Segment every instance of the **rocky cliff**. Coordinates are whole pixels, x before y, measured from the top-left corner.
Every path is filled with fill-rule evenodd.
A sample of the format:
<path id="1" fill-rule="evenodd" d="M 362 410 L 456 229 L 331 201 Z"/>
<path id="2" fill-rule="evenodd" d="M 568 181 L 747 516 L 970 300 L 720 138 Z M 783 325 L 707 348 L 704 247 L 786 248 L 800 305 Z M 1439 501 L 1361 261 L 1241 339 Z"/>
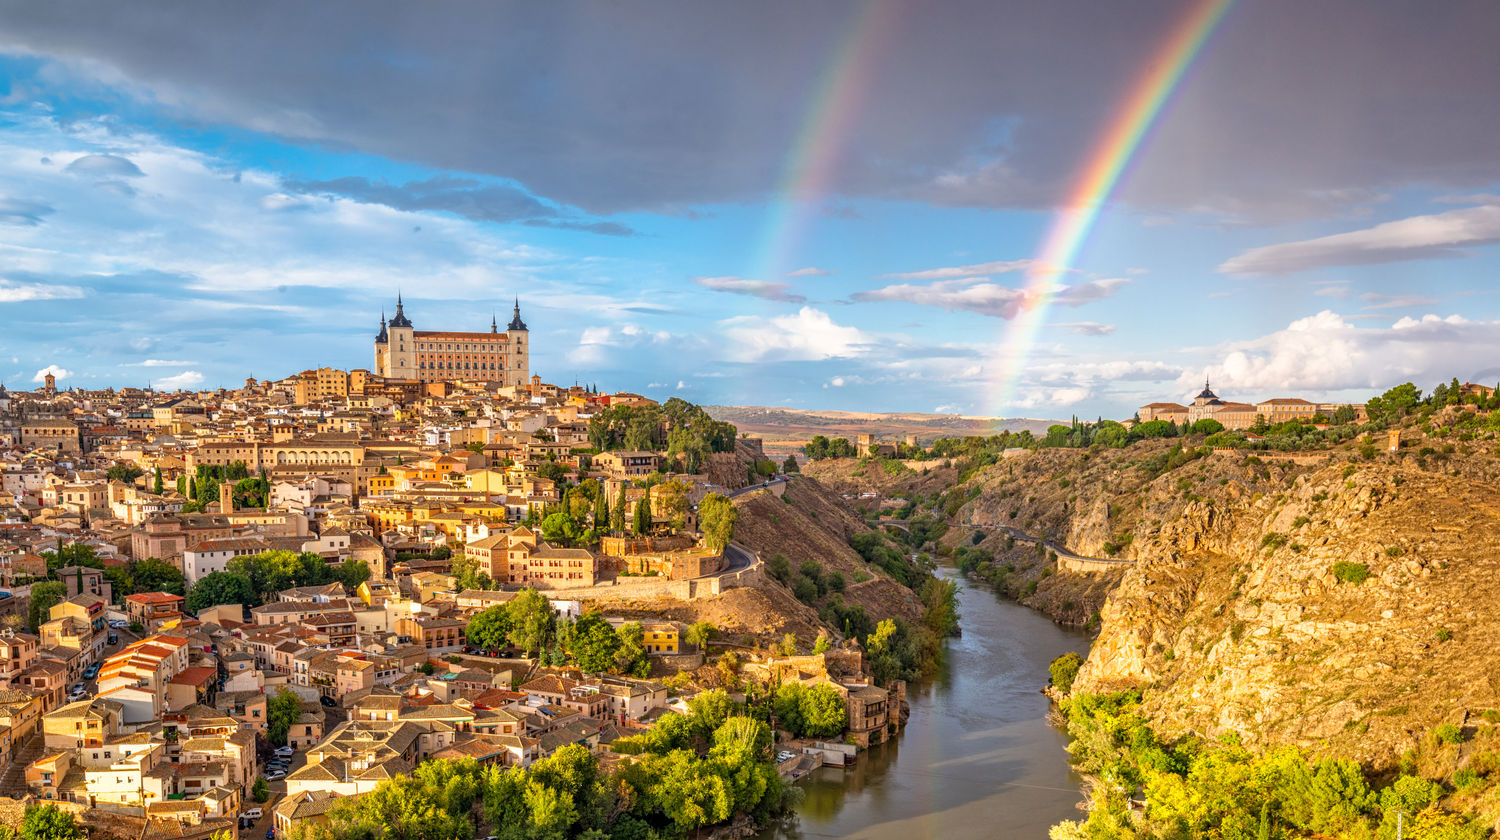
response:
<path id="1" fill-rule="evenodd" d="M 1354 758 L 1377 770 L 1391 767 L 1442 723 L 1489 728 L 1481 714 L 1500 707 L 1500 656 L 1493 649 L 1500 623 L 1500 462 L 1491 443 L 1442 443 L 1439 429 L 1410 430 L 1402 452 L 1374 454 L 1358 442 L 1298 460 L 1214 453 L 1164 440 L 1105 450 L 1042 450 L 1002 460 L 948 490 L 936 490 L 941 468 L 898 476 L 851 460 L 813 470 L 838 486 L 908 495 L 950 512 L 953 526 L 941 541 L 951 552 L 988 548 L 1006 591 L 1062 620 L 1078 621 L 1097 608 L 1098 636 L 1076 685 L 1086 692 L 1139 687 L 1151 719 L 1166 736 L 1192 732 L 1211 737 L 1233 730 L 1255 747 L 1289 744 Z M 1131 561 L 1114 576 L 1059 573 L 1047 553 L 1007 535 L 1016 531 L 1048 538 L 1079 554 Z"/>

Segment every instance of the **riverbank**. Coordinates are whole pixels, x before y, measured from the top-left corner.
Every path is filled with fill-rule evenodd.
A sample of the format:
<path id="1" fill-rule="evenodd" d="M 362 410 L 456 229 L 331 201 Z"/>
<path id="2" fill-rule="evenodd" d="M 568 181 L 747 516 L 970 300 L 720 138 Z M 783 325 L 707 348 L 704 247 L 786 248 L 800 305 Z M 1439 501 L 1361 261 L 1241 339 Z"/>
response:
<path id="1" fill-rule="evenodd" d="M 909 840 L 914 836 L 1046 838 L 1051 824 L 1079 817 L 1080 781 L 1068 765 L 1065 734 L 1048 724 L 1051 701 L 1038 690 L 1047 682 L 1049 662 L 1067 651 L 1086 653 L 1089 639 L 1083 632 L 1066 628 L 1027 608 L 1001 598 L 984 585 L 964 580 L 956 568 L 944 565 L 938 576 L 960 583 L 958 602 L 964 634 L 948 640 L 946 660 L 933 679 L 909 686 L 910 717 L 900 738 L 862 753 L 852 769 L 819 768 L 800 784 L 806 795 L 795 813 L 756 835 L 763 840 L 776 840 L 819 836 Z"/>

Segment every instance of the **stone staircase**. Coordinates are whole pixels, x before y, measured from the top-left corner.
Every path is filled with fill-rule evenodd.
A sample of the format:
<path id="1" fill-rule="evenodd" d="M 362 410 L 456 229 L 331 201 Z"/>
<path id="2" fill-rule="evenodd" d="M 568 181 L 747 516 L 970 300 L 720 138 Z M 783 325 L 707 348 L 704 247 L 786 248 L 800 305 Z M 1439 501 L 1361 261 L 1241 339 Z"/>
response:
<path id="1" fill-rule="evenodd" d="M 0 795 L 17 799 L 27 796 L 30 792 L 25 781 L 25 769 L 33 761 L 40 757 L 44 750 L 44 739 L 39 729 L 23 741 L 16 747 L 12 760 L 6 763 L 0 774 Z"/>

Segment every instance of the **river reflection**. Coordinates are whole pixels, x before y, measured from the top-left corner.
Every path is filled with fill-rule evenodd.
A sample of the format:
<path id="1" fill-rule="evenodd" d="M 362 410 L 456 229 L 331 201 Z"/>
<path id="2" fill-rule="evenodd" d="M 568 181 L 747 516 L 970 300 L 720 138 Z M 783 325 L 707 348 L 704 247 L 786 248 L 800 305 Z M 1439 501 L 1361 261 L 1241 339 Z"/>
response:
<path id="1" fill-rule="evenodd" d="M 900 738 L 862 753 L 853 769 L 822 768 L 800 783 L 807 795 L 796 815 L 760 834 L 760 839 L 844 837 L 914 840 L 921 838 L 1046 838 L 1048 828 L 1059 820 L 1079 817 L 1080 779 L 1067 767 L 1064 736 L 1045 722 L 1050 703 L 1038 690 L 1046 681 L 1049 661 L 1067 651 L 1087 652 L 1087 635 L 1060 627 L 1038 614 L 997 597 L 982 584 L 963 582 L 959 597 L 964 636 L 949 641 L 947 663 L 930 683 L 910 687 L 911 717 Z M 940 576 L 959 577 L 955 569 L 943 568 Z"/>

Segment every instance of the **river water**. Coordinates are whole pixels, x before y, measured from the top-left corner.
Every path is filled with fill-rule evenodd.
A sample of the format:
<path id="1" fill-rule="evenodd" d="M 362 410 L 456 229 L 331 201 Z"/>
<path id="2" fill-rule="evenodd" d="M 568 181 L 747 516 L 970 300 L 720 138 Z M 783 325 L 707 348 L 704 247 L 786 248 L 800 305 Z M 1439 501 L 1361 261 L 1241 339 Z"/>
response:
<path id="1" fill-rule="evenodd" d="M 1066 764 L 1065 736 L 1046 722 L 1050 702 L 1038 691 L 1046 682 L 1049 661 L 1067 651 L 1087 652 L 1088 640 L 1083 632 L 1065 629 L 1033 611 L 997 597 L 985 584 L 963 580 L 952 567 L 938 573 L 961 581 L 959 599 L 963 636 L 949 641 L 947 662 L 932 682 L 909 686 L 910 720 L 899 738 L 863 753 L 852 769 L 821 768 L 800 783 L 807 795 L 797 814 L 759 834 L 760 839 L 846 837 L 898 840 L 1006 838 L 1045 840 L 1049 827 L 1062 819 L 1080 818 L 1080 779 Z"/>

